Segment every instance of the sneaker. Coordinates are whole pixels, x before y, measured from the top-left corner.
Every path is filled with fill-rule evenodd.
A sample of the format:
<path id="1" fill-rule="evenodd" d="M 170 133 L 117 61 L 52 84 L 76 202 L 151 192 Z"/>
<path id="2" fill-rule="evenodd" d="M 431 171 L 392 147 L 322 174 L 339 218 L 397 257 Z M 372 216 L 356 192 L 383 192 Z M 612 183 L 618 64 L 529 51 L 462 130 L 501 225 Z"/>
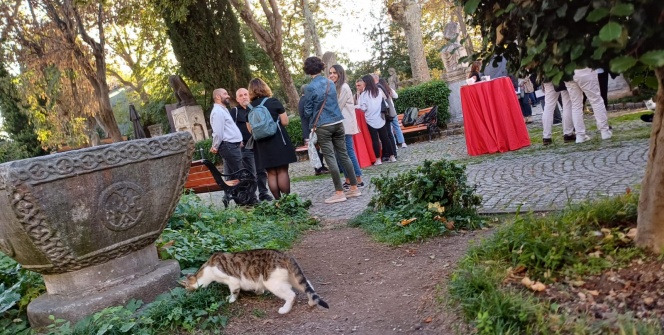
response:
<path id="1" fill-rule="evenodd" d="M 397 159 L 393 156 L 392 155 L 389 159 L 389 162 L 397 162 Z"/>
<path id="2" fill-rule="evenodd" d="M 339 194 L 335 193 L 334 195 L 329 198 L 325 199 L 325 203 L 329 204 L 346 201 L 347 199 L 345 194 Z"/>
<path id="3" fill-rule="evenodd" d="M 552 139 L 550 138 L 543 138 L 543 145 L 547 146 L 548 145 L 552 144 Z"/>
<path id="4" fill-rule="evenodd" d="M 588 135 L 584 135 L 580 137 L 578 136 L 577 135 L 576 142 L 577 143 L 582 143 L 590 140 L 591 139 Z"/>
<path id="5" fill-rule="evenodd" d="M 344 182 L 342 186 L 344 190 L 346 190 L 350 189 L 350 185 L 351 186 L 349 183 L 345 182 Z"/>
<path id="6" fill-rule="evenodd" d="M 403 148 L 407 148 L 407 144 L 405 142 L 401 144 L 402 149 Z"/>
<path id="7" fill-rule="evenodd" d="M 345 194 L 346 198 L 358 197 L 361 196 L 362 193 L 361 192 L 358 187 L 358 189 L 352 190 L 353 189 L 348 190 Z"/>
<path id="8" fill-rule="evenodd" d="M 373 165 L 381 165 L 382 163 L 380 159 L 377 159 Z"/>
<path id="9" fill-rule="evenodd" d="M 389 161 L 389 157 L 382 157 L 382 162 L 388 162 Z"/>
<path id="10" fill-rule="evenodd" d="M 357 184 L 358 189 L 359 188 L 363 188 L 365 187 L 365 183 L 363 182 L 361 182 Z"/>
<path id="11" fill-rule="evenodd" d="M 563 138 L 565 143 L 574 142 L 576 141 L 576 135 L 574 134 L 570 134 L 568 135 L 564 135 Z"/>
<path id="12" fill-rule="evenodd" d="M 601 136 L 602 140 L 606 140 L 611 138 L 612 136 L 612 130 L 608 129 L 610 130 L 602 131 L 601 132 Z"/>
<path id="13" fill-rule="evenodd" d="M 259 200 L 262 201 L 272 201 L 274 200 L 272 196 L 268 194 L 260 194 L 259 196 Z"/>

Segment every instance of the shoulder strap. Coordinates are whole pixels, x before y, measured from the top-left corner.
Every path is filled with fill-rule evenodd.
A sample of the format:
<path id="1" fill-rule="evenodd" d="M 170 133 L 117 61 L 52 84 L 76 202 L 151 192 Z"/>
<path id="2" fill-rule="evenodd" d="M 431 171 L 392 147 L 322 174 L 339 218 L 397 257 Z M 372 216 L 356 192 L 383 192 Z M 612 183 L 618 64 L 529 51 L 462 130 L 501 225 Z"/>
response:
<path id="1" fill-rule="evenodd" d="M 326 90 L 323 102 L 317 116 L 313 125 L 312 131 L 315 131 L 317 126 L 316 125 L 321 113 L 323 108 L 324 108 L 329 90 L 330 85 L 330 81 L 328 79 L 327 83 Z"/>
<path id="2" fill-rule="evenodd" d="M 267 99 L 268 99 L 266 96 L 261 102 L 259 105 L 259 106 L 263 106 Z"/>

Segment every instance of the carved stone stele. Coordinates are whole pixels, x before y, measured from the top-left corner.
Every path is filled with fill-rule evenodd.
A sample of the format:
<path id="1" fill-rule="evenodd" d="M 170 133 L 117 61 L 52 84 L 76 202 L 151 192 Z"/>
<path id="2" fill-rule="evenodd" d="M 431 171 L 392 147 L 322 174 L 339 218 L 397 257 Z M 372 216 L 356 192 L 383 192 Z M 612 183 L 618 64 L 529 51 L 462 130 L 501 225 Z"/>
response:
<path id="1" fill-rule="evenodd" d="M 48 293 L 32 302 L 28 308 L 29 319 L 38 326 L 48 321 L 48 313 L 70 320 L 79 318 L 57 312 L 68 306 L 65 300 L 58 300 L 53 310 L 36 308 L 52 304 L 55 298 L 72 298 L 91 295 L 98 291 L 107 291 L 119 283 L 126 284 L 159 269 L 164 270 L 164 265 L 156 259 L 154 243 L 164 229 L 178 202 L 190 166 L 194 145 L 191 135 L 185 131 L 165 136 L 117 143 L 0 164 L 0 250 L 18 262 L 25 268 L 43 274 Z M 78 313 L 91 313 L 104 307 L 100 306 L 88 306 Z M 174 264 L 170 264 L 167 272 L 172 274 Z M 89 297 L 81 301 L 98 301 Z"/>

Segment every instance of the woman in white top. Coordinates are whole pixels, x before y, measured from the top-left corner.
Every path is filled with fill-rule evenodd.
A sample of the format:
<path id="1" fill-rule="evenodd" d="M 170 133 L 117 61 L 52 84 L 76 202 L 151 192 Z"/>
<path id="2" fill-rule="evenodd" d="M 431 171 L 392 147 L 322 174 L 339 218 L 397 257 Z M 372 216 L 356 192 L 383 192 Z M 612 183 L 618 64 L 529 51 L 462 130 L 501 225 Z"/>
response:
<path id="1" fill-rule="evenodd" d="M 343 122 L 347 152 L 352 163 L 357 180 L 358 187 L 363 187 L 364 185 L 361 177 L 362 173 L 354 148 L 353 135 L 360 133 L 356 118 L 354 101 L 352 92 L 346 81 L 345 71 L 342 66 L 337 64 L 332 66 L 329 70 L 329 79 L 333 81 L 336 87 L 338 104 L 344 117 Z M 342 187 L 349 188 L 351 183 L 347 177 Z M 344 176 L 348 175 L 341 166 Z"/>
<path id="2" fill-rule="evenodd" d="M 407 147 L 404 136 L 401 129 L 398 121 L 398 117 L 395 117 L 390 121 L 391 129 L 393 133 L 398 146 L 399 145 L 403 148 Z M 398 95 L 396 91 L 389 86 L 385 79 L 381 78 L 379 81 L 379 83 L 384 90 L 383 92 L 386 94 L 388 103 L 393 110 L 395 107 L 393 99 L 397 99 Z M 395 112 L 396 115 L 396 109 Z"/>
<path id="3" fill-rule="evenodd" d="M 380 159 L 381 155 L 381 142 L 384 156 L 389 156 L 389 162 L 396 162 L 394 155 L 394 144 L 390 145 L 388 133 L 389 125 L 385 120 L 381 112 L 381 108 L 382 100 L 386 98 L 382 91 L 375 85 L 372 75 L 366 75 L 361 78 L 364 85 L 361 85 L 362 91 L 358 99 L 358 104 L 356 107 L 364 112 L 367 123 L 372 140 L 374 152 L 377 158 L 375 165 L 379 165 L 382 163 Z"/>

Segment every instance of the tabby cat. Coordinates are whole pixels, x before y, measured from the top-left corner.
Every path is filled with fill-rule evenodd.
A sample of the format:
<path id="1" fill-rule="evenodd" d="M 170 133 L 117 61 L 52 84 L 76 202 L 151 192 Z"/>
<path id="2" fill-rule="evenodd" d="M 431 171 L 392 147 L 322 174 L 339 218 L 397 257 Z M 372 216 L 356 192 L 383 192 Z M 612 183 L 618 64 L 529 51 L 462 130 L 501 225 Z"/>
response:
<path id="1" fill-rule="evenodd" d="M 233 253 L 215 253 L 201 267 L 194 275 L 186 275 L 186 279 L 180 282 L 186 289 L 191 291 L 201 287 L 205 287 L 214 281 L 228 285 L 231 293 L 229 303 L 237 300 L 240 290 L 251 291 L 261 294 L 267 289 L 276 296 L 285 300 L 285 304 L 277 311 L 281 314 L 288 313 L 292 308 L 296 295 L 292 288 L 293 287 L 307 294 L 310 306 L 320 305 L 325 308 L 329 308 L 328 304 L 319 297 L 310 283 L 306 278 L 295 259 L 277 250 L 259 249 Z"/>

